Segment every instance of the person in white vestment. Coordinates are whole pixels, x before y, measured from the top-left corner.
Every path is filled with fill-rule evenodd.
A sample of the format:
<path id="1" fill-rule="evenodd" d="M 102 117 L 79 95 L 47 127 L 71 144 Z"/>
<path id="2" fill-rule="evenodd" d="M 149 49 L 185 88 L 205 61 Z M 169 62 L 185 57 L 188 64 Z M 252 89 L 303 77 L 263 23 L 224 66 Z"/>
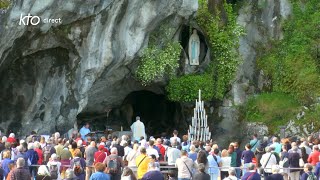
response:
<path id="1" fill-rule="evenodd" d="M 135 140 L 139 141 L 141 136 L 145 137 L 143 138 L 146 139 L 145 128 L 144 124 L 142 124 L 144 123 L 140 121 L 140 117 L 138 115 L 136 118 L 136 122 L 134 122 L 131 126 L 131 130 L 133 134 L 133 140 Z"/>

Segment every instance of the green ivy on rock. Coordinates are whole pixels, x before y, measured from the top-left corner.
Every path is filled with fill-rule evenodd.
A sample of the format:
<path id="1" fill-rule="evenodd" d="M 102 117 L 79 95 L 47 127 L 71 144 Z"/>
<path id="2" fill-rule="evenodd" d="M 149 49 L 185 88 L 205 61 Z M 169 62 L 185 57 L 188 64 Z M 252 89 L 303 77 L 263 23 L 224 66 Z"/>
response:
<path id="1" fill-rule="evenodd" d="M 295 100 L 295 98 L 287 94 L 283 93 L 279 93 L 273 92 L 275 93 L 263 93 L 259 95 L 249 98 L 242 113 L 244 113 L 246 121 L 251 122 L 262 122 L 268 126 L 269 131 L 270 135 L 279 131 L 279 127 L 288 123 L 290 119 L 295 119 L 296 114 L 299 112 L 299 108 L 300 106 L 299 102 Z"/>
<path id="2" fill-rule="evenodd" d="M 201 89 L 202 91 L 201 95 L 203 100 L 210 99 L 213 97 L 214 93 L 212 89 L 213 79 L 209 74 L 199 75 L 195 75 L 189 74 L 191 75 L 186 75 L 179 78 L 175 78 L 170 81 L 166 89 L 169 92 L 178 92 L 176 93 L 169 93 L 168 97 L 169 99 L 181 102 L 187 102 L 194 101 L 198 96 L 198 90 Z"/>
<path id="3" fill-rule="evenodd" d="M 169 21 L 164 21 L 161 26 L 150 35 L 149 42 L 149 46 L 144 50 L 135 74 L 138 79 L 142 84 L 142 85 L 146 86 L 150 84 L 156 80 L 166 77 L 172 78 L 175 77 L 176 71 L 179 66 L 179 62 L 181 51 L 181 46 L 179 42 L 172 40 L 172 39 L 177 29 L 171 28 Z"/>
<path id="4" fill-rule="evenodd" d="M 224 1 L 224 6 L 228 19 L 224 24 L 220 18 L 220 14 L 214 15 L 208 10 L 208 5 L 206 0 L 199 0 L 199 8 L 196 16 L 196 20 L 202 31 L 207 39 L 211 54 L 211 60 L 209 66 L 204 74 L 196 75 L 185 75 L 174 79 L 170 81 L 167 87 L 168 95 L 169 99 L 175 101 L 180 101 L 185 102 L 192 101 L 198 97 L 198 89 L 202 89 L 203 99 L 206 100 L 211 100 L 214 98 L 222 100 L 228 90 L 228 86 L 234 78 L 239 62 L 239 55 L 237 51 L 239 41 L 239 37 L 244 34 L 242 27 L 236 24 L 236 17 L 232 10 L 232 4 L 229 4 Z"/>
<path id="5" fill-rule="evenodd" d="M 145 50 L 141 59 L 139 67 L 137 69 L 136 75 L 143 85 L 147 85 L 149 84 L 156 79 L 167 75 L 172 78 L 175 74 L 176 69 L 179 67 L 179 63 L 178 63 L 181 50 L 181 45 L 177 42 L 171 42 L 171 41 L 167 43 L 163 49 L 158 49 L 160 48 L 154 45 L 153 45 L 145 49 Z"/>
<path id="6" fill-rule="evenodd" d="M 285 21 L 283 28 L 284 34 L 284 38 L 280 41 L 273 42 L 271 49 L 266 49 L 266 53 L 262 58 L 258 60 L 258 66 L 264 70 L 265 74 L 271 78 L 272 82 L 272 90 L 276 92 L 281 92 L 290 94 L 295 97 L 298 101 L 304 105 L 311 105 L 320 94 L 320 75 L 319 71 L 320 53 L 320 0 L 309 0 L 304 2 L 304 4 L 297 0 L 292 0 L 293 8 L 293 13 L 289 19 Z"/>

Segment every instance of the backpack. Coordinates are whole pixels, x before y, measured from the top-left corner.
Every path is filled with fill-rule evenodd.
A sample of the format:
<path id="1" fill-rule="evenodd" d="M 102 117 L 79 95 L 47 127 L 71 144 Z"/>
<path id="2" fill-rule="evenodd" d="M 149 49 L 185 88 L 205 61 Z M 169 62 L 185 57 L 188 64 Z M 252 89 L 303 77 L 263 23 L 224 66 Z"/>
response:
<path id="1" fill-rule="evenodd" d="M 80 174 L 84 173 L 83 166 L 82 168 L 81 162 L 81 158 L 78 158 L 74 159 L 74 161 L 73 170 L 75 175 L 80 175 Z"/>
<path id="2" fill-rule="evenodd" d="M 55 165 L 50 165 L 50 169 L 49 170 L 51 179 L 58 179 L 58 169 L 57 164 L 53 164 Z"/>
<path id="3" fill-rule="evenodd" d="M 118 157 L 117 157 L 114 159 L 109 158 L 111 159 L 109 160 L 107 166 L 109 174 L 117 174 L 118 172 Z"/>
<path id="4" fill-rule="evenodd" d="M 312 174 L 308 174 L 307 180 L 317 180 L 317 177 L 313 174 L 315 173 L 310 173 Z"/>
<path id="5" fill-rule="evenodd" d="M 282 167 L 287 167 L 285 168 L 289 167 L 289 161 L 287 157 L 285 157 L 282 162 L 282 164 L 283 162 Z"/>
<path id="6" fill-rule="evenodd" d="M 52 147 L 50 146 L 45 146 L 43 152 L 44 162 L 48 162 L 51 156 L 51 151 Z"/>
<path id="7" fill-rule="evenodd" d="M 274 152 L 271 153 L 276 157 L 276 161 L 278 165 L 280 161 L 280 157 L 278 153 Z"/>

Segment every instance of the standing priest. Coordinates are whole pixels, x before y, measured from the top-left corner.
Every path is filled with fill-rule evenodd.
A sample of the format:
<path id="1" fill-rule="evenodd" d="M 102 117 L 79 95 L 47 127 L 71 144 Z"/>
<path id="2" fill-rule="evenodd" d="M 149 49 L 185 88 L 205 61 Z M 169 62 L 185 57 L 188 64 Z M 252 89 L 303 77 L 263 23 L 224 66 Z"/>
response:
<path id="1" fill-rule="evenodd" d="M 133 134 L 133 139 L 131 140 L 135 140 L 139 141 L 141 136 L 145 137 L 143 138 L 146 139 L 145 128 L 144 124 L 142 124 L 144 123 L 140 121 L 140 117 L 138 115 L 136 118 L 136 122 L 135 122 L 131 125 L 131 129 Z"/>

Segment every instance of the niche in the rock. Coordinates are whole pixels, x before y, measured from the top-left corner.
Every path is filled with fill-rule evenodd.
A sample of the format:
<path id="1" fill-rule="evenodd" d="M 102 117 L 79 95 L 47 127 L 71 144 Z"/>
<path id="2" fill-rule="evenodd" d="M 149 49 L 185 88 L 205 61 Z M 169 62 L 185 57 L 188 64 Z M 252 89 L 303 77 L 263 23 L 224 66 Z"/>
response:
<path id="1" fill-rule="evenodd" d="M 121 106 L 108 109 L 104 112 L 86 112 L 80 113 L 77 117 L 78 126 L 81 127 L 88 121 L 91 125 L 91 130 L 104 130 L 108 127 L 114 131 L 119 131 L 122 127 L 124 131 L 130 130 L 131 124 L 135 121 L 135 117 L 138 116 L 142 119 L 141 120 L 145 125 L 146 132 L 148 136 L 154 136 L 159 137 L 161 133 L 165 133 L 170 136 L 172 132 L 175 129 L 179 130 L 182 133 L 186 133 L 182 131 L 187 129 L 186 121 L 182 120 L 180 104 L 169 101 L 166 99 L 165 95 L 161 94 L 156 94 L 150 91 L 143 90 L 141 91 L 134 91 L 128 94 L 124 99 Z"/>
<path id="2" fill-rule="evenodd" d="M 181 119 L 181 108 L 179 104 L 169 101 L 165 97 L 165 95 L 160 94 L 156 94 L 150 91 L 134 91 L 129 94 L 124 100 L 120 109 L 121 114 L 122 118 L 126 121 L 127 128 L 135 121 L 135 117 L 138 116 L 142 119 L 141 120 L 145 125 L 147 135 L 160 136 L 164 132 L 168 134 L 172 132 L 173 129 L 177 129 L 182 128 L 183 121 Z"/>
<path id="3" fill-rule="evenodd" d="M 181 45 L 183 48 L 187 56 L 189 56 L 188 53 L 188 48 L 190 36 L 192 35 L 192 32 L 194 28 L 185 25 L 184 27 L 183 25 L 180 35 L 180 41 Z M 200 65 L 203 61 L 207 53 L 208 49 L 208 47 L 206 43 L 204 35 L 198 30 L 197 29 L 197 33 L 199 37 L 200 41 L 200 52 L 199 59 Z"/>

